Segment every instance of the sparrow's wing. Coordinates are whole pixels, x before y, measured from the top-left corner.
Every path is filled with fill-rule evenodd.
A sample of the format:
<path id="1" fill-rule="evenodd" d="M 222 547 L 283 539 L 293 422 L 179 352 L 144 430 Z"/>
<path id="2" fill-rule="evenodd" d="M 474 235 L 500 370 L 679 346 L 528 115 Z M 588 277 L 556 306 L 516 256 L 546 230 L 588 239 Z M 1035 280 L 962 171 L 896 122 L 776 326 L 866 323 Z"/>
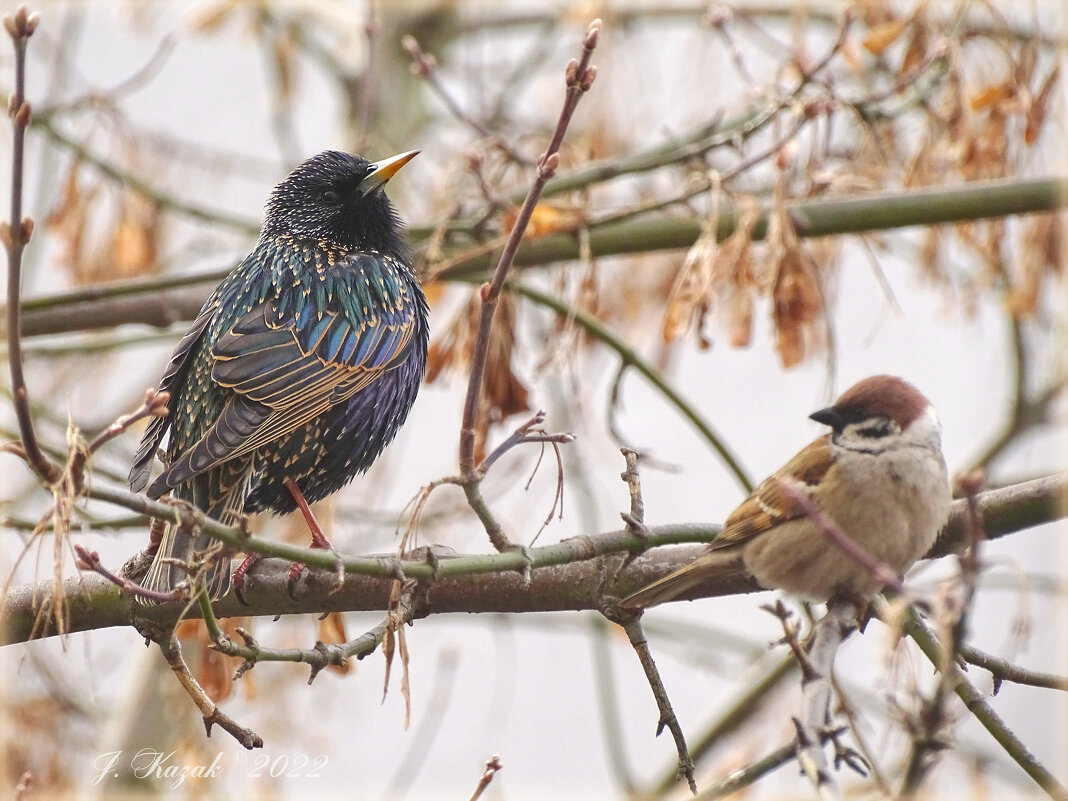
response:
<path id="1" fill-rule="evenodd" d="M 377 376 L 401 363 L 410 348 L 415 328 L 415 311 L 411 305 L 401 305 L 376 313 L 370 313 L 356 326 L 342 314 L 332 310 L 317 316 L 309 303 L 294 319 L 282 316 L 272 300 L 254 307 L 217 341 L 211 352 L 215 360 L 211 379 L 234 393 L 209 431 L 159 478 L 150 491 L 162 493 L 222 463 L 284 437 L 370 384 Z"/>
<path id="2" fill-rule="evenodd" d="M 816 439 L 797 454 L 778 472 L 764 481 L 726 520 L 722 533 L 710 544 L 712 549 L 726 548 L 743 543 L 767 531 L 780 523 L 804 515 L 803 509 L 784 491 L 781 479 L 786 478 L 799 483 L 810 493 L 817 486 L 832 464 L 831 439 L 829 434 Z"/>
<path id="3" fill-rule="evenodd" d="M 728 578 L 732 572 L 745 573 L 740 550 L 736 547 L 769 530 L 781 522 L 803 515 L 803 511 L 782 489 L 781 478 L 790 478 L 808 488 L 814 488 L 827 472 L 832 462 L 830 434 L 811 442 L 773 476 L 767 479 L 728 517 L 720 534 L 710 545 L 708 550 L 688 565 L 628 596 L 620 602 L 623 607 L 644 608 L 672 600 L 710 580 Z"/>

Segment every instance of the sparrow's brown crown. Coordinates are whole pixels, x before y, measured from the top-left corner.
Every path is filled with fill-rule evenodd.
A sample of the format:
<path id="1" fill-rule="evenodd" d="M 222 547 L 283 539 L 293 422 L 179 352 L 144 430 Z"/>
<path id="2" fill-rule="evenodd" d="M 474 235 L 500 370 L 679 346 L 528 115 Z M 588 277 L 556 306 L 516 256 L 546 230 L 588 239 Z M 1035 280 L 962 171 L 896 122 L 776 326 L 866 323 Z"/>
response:
<path id="1" fill-rule="evenodd" d="M 863 379 L 842 394 L 831 407 L 815 412 L 810 418 L 839 430 L 846 425 L 873 418 L 883 418 L 897 424 L 899 430 L 904 430 L 930 407 L 930 401 L 914 386 L 900 378 L 888 375 L 877 375 Z"/>

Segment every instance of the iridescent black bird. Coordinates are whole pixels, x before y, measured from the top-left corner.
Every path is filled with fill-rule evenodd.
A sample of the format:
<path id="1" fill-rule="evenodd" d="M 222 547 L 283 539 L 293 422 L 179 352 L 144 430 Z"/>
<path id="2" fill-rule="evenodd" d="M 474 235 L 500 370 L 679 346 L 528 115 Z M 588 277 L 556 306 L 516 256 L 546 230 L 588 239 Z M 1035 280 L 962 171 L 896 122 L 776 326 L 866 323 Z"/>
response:
<path id="1" fill-rule="evenodd" d="M 402 226 L 382 186 L 417 153 L 409 152 L 375 163 L 341 152 L 327 151 L 307 160 L 275 187 L 265 207 L 265 221 L 257 247 L 216 289 L 173 354 L 158 387 L 171 393 L 168 416 L 151 420 L 128 478 L 135 492 L 147 485 L 153 457 L 169 428 L 164 472 L 147 489 L 151 499 L 170 493 L 225 523 L 233 523 L 240 514 L 270 510 L 280 514 L 329 496 L 371 465 L 405 420 L 417 394 L 425 368 L 428 338 L 427 303 L 412 269 L 412 256 Z M 144 583 L 145 588 L 166 593 L 190 575 L 185 567 L 210 541 L 169 526 Z M 204 577 L 212 599 L 225 595 L 231 583 L 228 559 L 211 566 Z"/>

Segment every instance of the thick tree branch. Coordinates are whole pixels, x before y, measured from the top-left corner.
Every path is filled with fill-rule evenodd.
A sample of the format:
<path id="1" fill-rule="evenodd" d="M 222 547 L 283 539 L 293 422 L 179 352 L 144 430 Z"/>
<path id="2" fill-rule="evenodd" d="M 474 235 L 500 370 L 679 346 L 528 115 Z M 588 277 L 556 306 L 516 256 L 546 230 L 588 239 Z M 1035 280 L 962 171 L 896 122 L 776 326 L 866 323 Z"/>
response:
<path id="1" fill-rule="evenodd" d="M 387 609 L 390 587 L 396 574 L 431 580 L 423 613 L 597 610 L 605 602 L 600 589 L 604 576 L 614 571 L 621 553 L 647 550 L 624 569 L 608 591 L 622 597 L 691 562 L 704 548 L 700 544 L 665 549 L 662 545 L 711 541 L 720 529 L 714 523 L 650 526 L 643 539 L 628 530 L 578 537 L 542 547 L 484 555 L 437 556 L 436 563 L 369 557 L 343 557 L 346 578 L 339 588 L 333 555 L 256 538 L 248 540 L 251 545 L 281 558 L 262 560 L 251 574 L 247 608 L 231 596 L 214 604 L 218 617 L 379 610 Z M 991 540 L 1068 515 L 1062 501 L 1068 488 L 1068 475 L 1060 474 L 980 494 L 978 499 Z M 132 624 L 130 603 L 112 583 L 92 573 L 70 577 L 63 583 L 69 609 L 68 632 Z M 0 640 L 4 644 L 53 635 L 55 630 L 39 628 L 38 615 L 50 608 L 54 587 L 49 581 L 14 587 L 5 595 Z M 760 589 L 743 571 L 725 572 L 682 598 L 689 599 L 754 592 Z M 950 520 L 929 556 L 944 556 L 964 540 L 967 508 L 963 500 L 955 502 Z M 288 596 L 289 563 L 294 560 L 317 566 L 306 575 L 306 591 L 297 601 Z M 173 604 L 137 610 L 145 617 L 159 623 L 173 623 L 183 606 Z M 140 511 L 177 516 L 175 509 L 129 493 L 115 493 L 115 497 L 144 501 Z M 207 520 L 202 529 L 214 535 L 224 532 L 240 548 L 241 533 Z M 517 571 L 529 563 L 531 569 L 529 583 Z"/>

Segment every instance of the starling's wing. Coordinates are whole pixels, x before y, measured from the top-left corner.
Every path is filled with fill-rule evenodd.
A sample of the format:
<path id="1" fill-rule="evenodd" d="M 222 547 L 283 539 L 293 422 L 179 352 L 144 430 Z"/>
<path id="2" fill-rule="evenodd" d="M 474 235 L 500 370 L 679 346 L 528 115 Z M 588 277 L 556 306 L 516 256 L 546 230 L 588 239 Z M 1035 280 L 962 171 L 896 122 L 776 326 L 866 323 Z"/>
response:
<path id="1" fill-rule="evenodd" d="M 309 303 L 296 319 L 284 320 L 273 301 L 256 306 L 215 343 L 212 353 L 216 361 L 212 373 L 214 382 L 235 392 L 205 436 L 177 460 L 153 487 L 161 493 L 226 461 L 251 452 L 290 433 L 345 400 L 403 361 L 412 343 L 416 324 L 414 308 L 399 305 L 383 313 L 368 315 L 360 325 L 353 325 L 339 312 L 314 313 Z"/>
<path id="2" fill-rule="evenodd" d="M 179 342 L 159 383 L 158 391 L 172 392 L 172 388 L 176 383 L 180 384 L 187 370 L 187 360 L 192 349 L 204 333 L 209 321 L 217 310 L 217 300 L 214 295 L 205 305 L 189 330 Z M 151 469 L 152 460 L 160 443 L 172 420 L 172 414 L 151 418 L 144 433 L 127 480 L 134 491 L 140 491 L 147 483 Z"/>
<path id="3" fill-rule="evenodd" d="M 727 548 L 747 541 L 770 530 L 780 523 L 804 515 L 804 510 L 784 491 L 781 479 L 791 479 L 799 483 L 807 490 L 816 486 L 832 464 L 831 441 L 829 434 L 813 441 L 796 455 L 778 472 L 764 481 L 726 520 L 723 531 L 710 545 L 711 549 Z"/>

